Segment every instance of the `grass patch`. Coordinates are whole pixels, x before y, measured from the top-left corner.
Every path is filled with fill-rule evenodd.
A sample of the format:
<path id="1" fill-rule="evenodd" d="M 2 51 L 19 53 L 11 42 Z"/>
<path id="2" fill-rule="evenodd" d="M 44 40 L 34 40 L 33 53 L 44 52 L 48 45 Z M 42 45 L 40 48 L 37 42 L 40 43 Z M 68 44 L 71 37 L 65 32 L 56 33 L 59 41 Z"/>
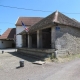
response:
<path id="1" fill-rule="evenodd" d="M 45 61 L 53 62 L 57 62 L 61 63 L 70 61 L 75 59 L 80 58 L 80 54 L 70 54 L 72 55 L 68 55 L 63 57 L 58 57 L 57 59 L 53 57 L 47 58 L 46 57 Z"/>
<path id="2" fill-rule="evenodd" d="M 57 61 L 60 62 L 67 62 L 75 59 L 80 58 L 80 54 L 70 54 L 72 55 L 68 55 L 63 57 L 59 57 Z"/>

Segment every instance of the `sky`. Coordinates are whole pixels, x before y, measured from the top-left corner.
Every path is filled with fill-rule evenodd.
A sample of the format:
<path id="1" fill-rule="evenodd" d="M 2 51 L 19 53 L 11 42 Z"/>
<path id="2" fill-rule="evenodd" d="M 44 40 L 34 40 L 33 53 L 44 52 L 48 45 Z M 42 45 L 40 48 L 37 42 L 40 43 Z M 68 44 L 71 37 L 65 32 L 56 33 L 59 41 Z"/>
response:
<path id="1" fill-rule="evenodd" d="M 45 17 L 49 15 L 55 11 L 57 10 L 62 13 L 71 18 L 73 18 L 77 20 L 78 21 L 80 21 L 80 0 L 0 0 L 0 34 L 2 34 L 9 28 L 14 28 L 16 27 L 15 24 L 19 16 L 20 17 Z M 22 9 L 11 8 L 7 7 L 3 7 L 3 6 L 7 6 L 21 8 L 25 8 L 26 10 Z M 40 11 L 32 11 L 34 10 L 42 10 Z M 31 9 L 33 10 L 28 10 L 26 9 Z"/>

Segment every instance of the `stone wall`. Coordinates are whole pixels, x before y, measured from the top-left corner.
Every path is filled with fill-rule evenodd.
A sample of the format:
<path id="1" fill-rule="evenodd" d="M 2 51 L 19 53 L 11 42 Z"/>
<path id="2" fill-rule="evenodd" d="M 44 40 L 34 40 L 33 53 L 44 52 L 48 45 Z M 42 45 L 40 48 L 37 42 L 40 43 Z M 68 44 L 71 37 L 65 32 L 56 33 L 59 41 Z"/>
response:
<path id="1" fill-rule="evenodd" d="M 73 54 L 80 53 L 80 29 L 72 27 L 66 26 L 61 26 L 60 24 L 59 28 L 60 26 L 60 30 L 56 31 L 56 37 L 55 46 L 59 54 L 67 54 L 65 53 L 69 54 Z"/>

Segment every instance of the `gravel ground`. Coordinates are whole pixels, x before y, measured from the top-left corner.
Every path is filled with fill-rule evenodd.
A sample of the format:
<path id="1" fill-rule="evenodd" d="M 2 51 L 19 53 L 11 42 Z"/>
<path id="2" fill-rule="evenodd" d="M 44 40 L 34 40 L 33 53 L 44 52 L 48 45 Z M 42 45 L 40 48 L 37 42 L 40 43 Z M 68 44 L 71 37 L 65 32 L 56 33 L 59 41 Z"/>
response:
<path id="1" fill-rule="evenodd" d="M 48 63 L 41 65 L 33 64 L 31 63 L 38 60 L 36 59 L 34 59 L 20 55 L 14 52 L 12 51 L 14 50 L 12 50 L 8 52 L 8 49 L 6 52 L 2 54 L 1 52 L 0 55 L 0 80 L 73 80 L 77 79 L 75 80 L 80 80 L 80 59 L 77 59 L 69 62 L 61 63 L 47 62 Z M 24 61 L 24 67 L 20 68 L 19 65 L 19 61 L 23 59 Z"/>

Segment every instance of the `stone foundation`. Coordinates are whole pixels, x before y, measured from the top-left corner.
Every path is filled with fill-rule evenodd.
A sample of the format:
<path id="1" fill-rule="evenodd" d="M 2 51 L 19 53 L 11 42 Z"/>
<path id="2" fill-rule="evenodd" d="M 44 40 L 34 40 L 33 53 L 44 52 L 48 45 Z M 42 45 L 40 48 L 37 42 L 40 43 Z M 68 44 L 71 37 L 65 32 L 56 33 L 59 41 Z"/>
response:
<path id="1" fill-rule="evenodd" d="M 55 50 L 53 49 L 34 49 L 22 48 L 18 48 L 18 53 L 23 55 L 32 57 L 41 59 L 50 57 L 52 54 L 52 52 L 53 54 Z"/>

